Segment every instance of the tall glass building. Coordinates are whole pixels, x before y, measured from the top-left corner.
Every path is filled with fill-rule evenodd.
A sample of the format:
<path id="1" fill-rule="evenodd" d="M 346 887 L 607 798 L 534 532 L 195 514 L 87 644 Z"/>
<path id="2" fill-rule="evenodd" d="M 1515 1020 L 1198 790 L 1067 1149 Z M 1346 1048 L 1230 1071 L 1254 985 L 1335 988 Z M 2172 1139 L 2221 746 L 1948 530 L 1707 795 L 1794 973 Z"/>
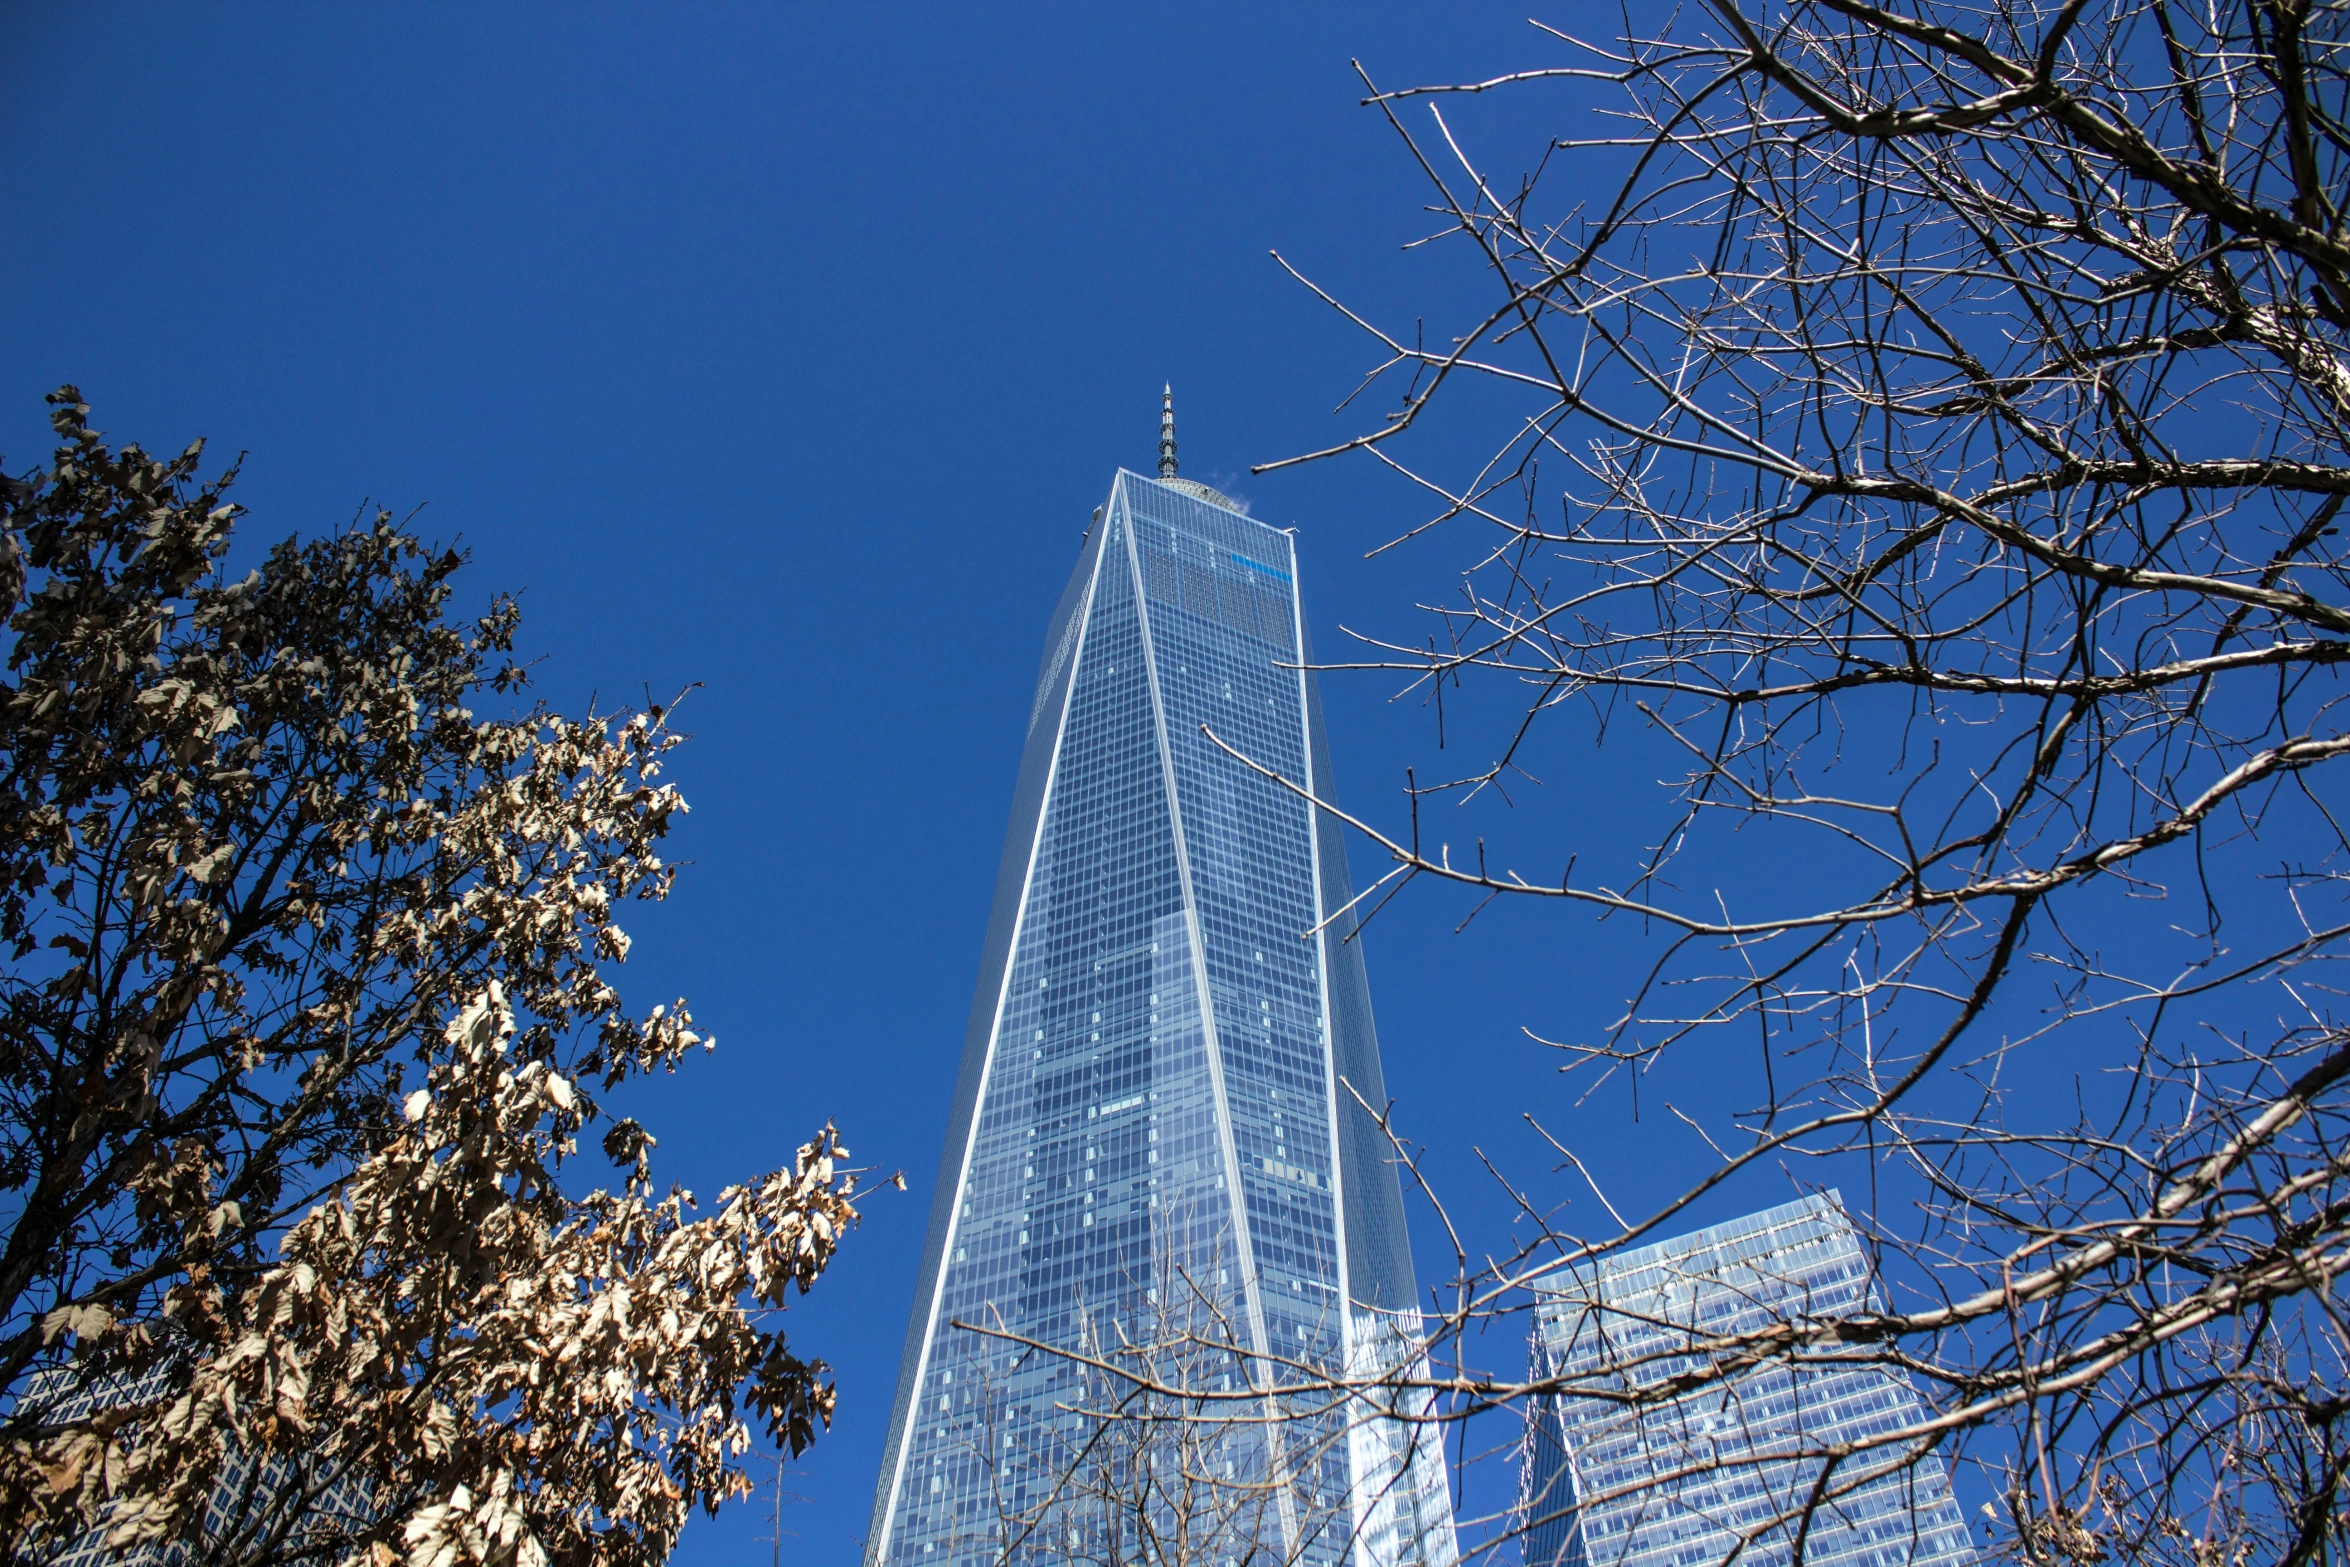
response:
<path id="1" fill-rule="evenodd" d="M 1542 1286 L 1537 1294 L 1532 1374 L 1591 1389 L 1592 1396 L 1553 1396 L 1532 1410 L 1520 1500 L 1527 1567 L 1778 1567 L 1792 1561 L 1799 1532 L 1805 1567 L 1957 1567 L 1975 1560 L 1941 1457 L 1899 1445 L 1861 1450 L 1839 1464 L 1813 1506 L 1825 1445 L 1901 1430 L 1927 1413 L 1914 1388 L 1894 1369 L 1832 1360 L 1763 1366 L 1672 1400 L 1633 1403 L 1623 1397 L 1699 1366 L 1689 1349 L 1704 1338 L 1865 1310 L 1872 1302 L 1872 1271 L 1860 1237 L 1833 1191 L 1605 1259 L 1599 1266 Z"/>
<path id="2" fill-rule="evenodd" d="M 983 1567 L 1001 1561 L 1452 1564 L 1455 1548 L 1437 1432 L 1397 1411 L 1248 1395 L 1288 1368 L 1374 1369 L 1415 1352 L 1415 1288 L 1390 1145 L 1360 1102 L 1386 1104 L 1341 838 L 1305 801 L 1221 751 L 1208 734 L 1325 798 L 1331 774 L 1312 676 L 1299 668 L 1304 641 L 1294 535 L 1256 521 L 1211 488 L 1176 477 L 1171 410 L 1163 417 L 1159 479 L 1120 470 L 1095 517 L 1047 635 L 867 1546 L 869 1567 Z M 1148 1374 L 1149 1392 L 1109 1369 Z"/>

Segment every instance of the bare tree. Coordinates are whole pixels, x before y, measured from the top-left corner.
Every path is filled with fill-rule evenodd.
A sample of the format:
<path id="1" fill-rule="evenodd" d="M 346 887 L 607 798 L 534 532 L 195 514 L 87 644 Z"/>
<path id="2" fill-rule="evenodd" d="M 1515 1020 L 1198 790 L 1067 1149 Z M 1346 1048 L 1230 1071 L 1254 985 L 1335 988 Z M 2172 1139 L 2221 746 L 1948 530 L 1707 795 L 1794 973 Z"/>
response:
<path id="1" fill-rule="evenodd" d="M 71 387 L 54 396 L 55 462 L 0 493 L 0 594 L 9 676 L 0 687 L 0 1026 L 0 1389 L 0 1554 L 35 1560 L 96 1528 L 116 1547 L 165 1547 L 183 1562 L 648 1563 L 663 1561 L 690 1511 L 747 1493 L 748 1417 L 796 1453 L 834 1405 L 824 1366 L 792 1353 L 776 1314 L 822 1272 L 856 1210 L 831 1127 L 801 1146 L 795 1166 L 725 1189 L 710 1212 L 652 1182 L 650 1133 L 591 1097 L 708 1048 L 682 1003 L 632 1016 L 607 975 L 629 950 L 617 906 L 669 892 L 659 845 L 684 802 L 660 772 L 677 739 L 660 710 L 574 720 L 539 707 L 483 718 L 471 706 L 518 692 L 510 598 L 469 623 L 446 618 L 457 553 L 429 552 L 388 518 L 273 551 L 242 580 L 219 571 L 240 509 L 198 476 L 199 446 L 169 460 L 104 445 Z M 582 1193 L 572 1157 L 596 1133 L 618 1179 Z"/>
<path id="2" fill-rule="evenodd" d="M 1253 1401 L 1222 1410 L 1205 1394 L 1249 1385 L 1252 1357 L 1236 1351 L 1246 1338 L 1213 1291 L 1200 1288 L 1190 1270 L 1166 1270 L 1140 1311 L 1090 1312 L 1049 1460 L 1030 1469 L 1054 1477 L 1039 1499 L 1008 1512 L 1007 1546 L 1036 1542 L 1044 1556 L 1094 1567 L 1193 1567 L 1214 1561 L 1265 1567 L 1300 1558 L 1299 1535 L 1328 1533 L 1336 1503 L 1313 1483 L 1312 1456 L 1300 1450 L 1306 1429 Z"/>
<path id="3" fill-rule="evenodd" d="M 1451 728 L 1499 712 L 1479 766 L 1411 789 L 1409 826 L 1349 818 L 1393 863 L 1366 908 L 1413 881 L 1584 910 L 1648 933 L 1651 959 L 1611 1028 L 1559 1043 L 1576 1093 L 1697 1060 L 1752 1111 L 1686 1119 L 1714 1156 L 1673 1199 L 1568 1227 L 1547 1199 L 1525 1199 L 1526 1234 L 1440 1292 L 1458 1373 L 1429 1379 L 1459 1413 L 1571 1394 L 1664 1402 L 1777 1365 L 1876 1365 L 1916 1383 L 1927 1412 L 1834 1449 L 1787 1438 L 1823 1477 L 1858 1454 L 1953 1457 L 1971 1494 L 2000 1498 L 1990 1547 L 2028 1561 L 2312 1562 L 2350 1551 L 2350 1341 L 2336 1287 L 2350 1260 L 2350 1037 L 2334 977 L 2350 928 L 2341 768 L 2350 599 L 2337 521 L 2350 485 L 2350 12 L 2305 0 L 1709 1 L 1586 44 L 1544 29 L 1553 61 L 1484 82 L 1372 92 L 1429 189 L 1439 232 L 1491 290 L 1435 342 L 1348 311 L 1402 396 L 1372 431 L 1294 462 L 1364 452 L 1417 485 L 1465 561 L 1429 641 L 1373 641 L 1349 667 L 1398 672 L 1452 704 Z M 1887 1293 L 1859 1308 L 1681 1340 L 1646 1389 L 1469 1365 L 1468 1332 L 1612 1253 L 1788 1185 L 1857 1182 Z M 1675 764 L 1641 852 L 1530 865 L 1499 841 L 1454 853 L 1420 833 L 1439 801 L 1541 798 L 1519 787 L 1533 757 L 1568 737 Z M 1557 136 L 1491 170 L 1450 106 L 1495 91 L 1560 94 Z M 1409 455 L 1433 411 L 1503 422 L 1460 472 Z M 1798 1556 L 1815 1497 L 1779 1521 Z"/>
<path id="4" fill-rule="evenodd" d="M 1398 1567 L 1453 1567 L 1450 1512 L 1443 1495 L 1440 1451 L 1444 1424 L 1428 1388 L 1419 1321 L 1363 1313 L 1346 1336 L 1333 1316 L 1312 1328 L 1301 1352 L 1270 1357 L 1254 1351 L 1229 1283 L 1230 1259 L 1209 1225 L 1186 1216 L 1160 1225 L 1148 1276 L 1131 1278 L 1115 1300 L 1075 1302 L 1076 1343 L 1054 1342 L 1009 1331 L 998 1321 L 957 1324 L 968 1336 L 959 1372 L 979 1385 L 967 1441 L 971 1459 L 994 1478 L 995 1509 L 977 1538 L 954 1548 L 981 1550 L 997 1561 L 1067 1561 L 1090 1567 L 1291 1567 L 1349 1561 L 1359 1547 Z M 1050 1413 L 1037 1409 L 1039 1386 L 1049 1387 Z"/>
<path id="5" fill-rule="evenodd" d="M 762 1461 L 773 1466 L 772 1486 L 767 1487 L 769 1504 L 769 1538 L 773 1567 L 781 1567 L 784 1539 L 799 1538 L 798 1531 L 784 1529 L 786 1507 L 812 1500 L 807 1495 L 786 1489 L 784 1482 L 787 1475 L 798 1476 L 803 1472 L 789 1467 L 787 1458 L 780 1451 L 760 1455 Z"/>

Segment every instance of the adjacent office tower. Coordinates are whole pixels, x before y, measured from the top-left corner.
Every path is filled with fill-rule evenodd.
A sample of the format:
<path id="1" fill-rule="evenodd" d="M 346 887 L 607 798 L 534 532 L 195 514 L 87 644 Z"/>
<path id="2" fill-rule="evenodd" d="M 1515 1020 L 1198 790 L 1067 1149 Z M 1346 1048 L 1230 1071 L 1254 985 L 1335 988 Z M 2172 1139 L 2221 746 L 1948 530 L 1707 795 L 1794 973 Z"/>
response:
<path id="1" fill-rule="evenodd" d="M 370 1486 L 361 1476 L 334 1468 L 314 1456 L 268 1455 L 259 1460 L 232 1447 L 189 1533 L 173 1539 L 117 1547 L 108 1540 L 121 1504 L 103 1506 L 97 1524 L 48 1539 L 18 1540 L 12 1561 L 44 1567 L 186 1567 L 192 1563 L 258 1559 L 330 1561 L 343 1559 L 347 1541 L 375 1521 Z M 163 1357 L 145 1372 L 94 1373 L 88 1365 L 58 1364 L 37 1372 L 28 1380 L 18 1412 L 37 1410 L 42 1419 L 59 1423 L 86 1421 L 103 1411 L 167 1407 L 182 1389 L 190 1364 L 169 1339 Z"/>
<path id="2" fill-rule="evenodd" d="M 1881 1365 L 1769 1365 L 1669 1401 L 1639 1405 L 1605 1397 L 1558 1397 L 1533 1410 L 1522 1499 L 1527 1567 L 1761 1567 L 1787 1564 L 1823 1464 L 1799 1452 L 1908 1427 L 1927 1412 L 1907 1379 Z M 1859 1235 L 1832 1191 L 1609 1258 L 1597 1267 L 1542 1287 L 1537 1297 L 1533 1374 L 1624 1394 L 1689 1369 L 1692 1341 L 1867 1308 L 1872 1272 Z M 1940 1456 L 1889 1447 L 1861 1450 L 1839 1464 L 1802 1535 L 1805 1567 L 1955 1567 L 1975 1559 Z"/>
<path id="3" fill-rule="evenodd" d="M 1296 542 L 1206 486 L 1177 477 L 1170 395 L 1162 420 L 1159 478 L 1120 470 L 1095 515 L 1046 640 L 866 1551 L 872 1567 L 989 1567 L 1000 1560 L 1274 1562 L 1451 1567 L 1455 1544 L 1435 1429 L 1321 1401 L 1150 1397 L 1057 1351 L 1138 1370 L 1212 1394 L 1261 1387 L 1273 1364 L 1363 1370 L 1410 1353 L 1416 1294 L 1390 1146 L 1362 1103 L 1386 1104 L 1341 837 L 1303 798 L 1233 759 L 1207 732 L 1303 789 L 1327 796 L 1331 776 L 1313 678 L 1303 670 Z M 1122 1399 L 1130 1421 L 1107 1426 L 1087 1415 Z"/>

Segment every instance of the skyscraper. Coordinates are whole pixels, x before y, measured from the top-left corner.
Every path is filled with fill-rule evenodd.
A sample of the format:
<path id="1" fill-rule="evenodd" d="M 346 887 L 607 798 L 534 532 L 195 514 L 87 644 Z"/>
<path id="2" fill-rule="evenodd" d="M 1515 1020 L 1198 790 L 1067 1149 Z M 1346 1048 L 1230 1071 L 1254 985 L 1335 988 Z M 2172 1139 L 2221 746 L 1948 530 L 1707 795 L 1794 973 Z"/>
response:
<path id="1" fill-rule="evenodd" d="M 1302 798 L 1234 760 L 1209 735 L 1325 797 L 1331 774 L 1312 675 L 1304 671 L 1295 538 L 1177 472 L 1170 396 L 1163 415 L 1158 479 L 1119 470 L 1092 524 L 1047 635 L 867 1546 L 872 1567 L 980 1567 L 1003 1556 L 1112 1561 L 1191 1559 L 1451 1565 L 1452 1527 L 1434 1428 L 1264 1400 L 1157 1400 L 1153 1420 L 1110 1428 L 1083 1412 L 1137 1392 L 1098 1365 L 1140 1366 L 1204 1391 L 1260 1388 L 1276 1363 L 1361 1371 L 1413 1352 L 1415 1293 L 1399 1187 L 1385 1135 L 1361 1105 L 1386 1103 L 1341 837 Z"/>
<path id="2" fill-rule="evenodd" d="M 1841 1463 L 1803 1525 L 1823 1463 L 1800 1452 L 1902 1429 L 1926 1413 L 1914 1388 L 1891 1368 L 1826 1360 L 1804 1365 L 1769 1364 L 1668 1401 L 1640 1403 L 1602 1396 L 1549 1398 L 1533 1411 L 1521 1502 L 1527 1567 L 1710 1567 L 1733 1558 L 1742 1567 L 1778 1567 L 1791 1561 L 1800 1529 L 1805 1567 L 1958 1567 L 1975 1559 L 1941 1457 L 1892 1446 L 1860 1450 Z M 1540 1288 L 1535 1310 L 1534 1376 L 1569 1379 L 1598 1393 L 1631 1393 L 1691 1368 L 1687 1348 L 1698 1339 L 1863 1310 L 1870 1303 L 1872 1271 L 1854 1225 L 1832 1191 L 1632 1251 Z"/>
<path id="3" fill-rule="evenodd" d="M 169 1539 L 117 1547 L 108 1537 L 121 1516 L 121 1503 L 106 1503 L 96 1524 L 58 1537 L 15 1541 L 13 1561 L 45 1567 L 183 1567 L 187 1564 L 282 1554 L 285 1559 L 338 1560 L 345 1556 L 349 1539 L 375 1521 L 370 1485 L 357 1474 L 334 1472 L 318 1455 L 255 1457 L 232 1447 L 188 1533 Z M 37 1411 L 42 1421 L 81 1422 L 102 1411 L 144 1412 L 150 1420 L 184 1388 L 190 1361 L 168 1336 L 164 1355 L 146 1371 L 102 1373 L 68 1362 L 36 1371 L 27 1382 L 20 1411 Z"/>

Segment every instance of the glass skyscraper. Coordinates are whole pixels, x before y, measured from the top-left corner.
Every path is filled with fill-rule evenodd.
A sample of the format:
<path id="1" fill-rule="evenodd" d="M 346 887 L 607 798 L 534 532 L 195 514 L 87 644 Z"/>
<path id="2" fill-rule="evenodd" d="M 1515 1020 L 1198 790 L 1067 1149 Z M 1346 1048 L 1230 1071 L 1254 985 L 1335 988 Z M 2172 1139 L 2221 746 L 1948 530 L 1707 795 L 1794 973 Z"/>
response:
<path id="1" fill-rule="evenodd" d="M 1304 671 L 1295 539 L 1175 472 L 1171 411 L 1162 427 L 1160 478 L 1120 470 L 1093 522 L 1047 635 L 866 1551 L 870 1567 L 983 1567 L 1001 1560 L 1452 1565 L 1455 1546 L 1436 1429 L 1377 1409 L 1246 1396 L 1284 1368 L 1378 1369 L 1416 1351 L 1415 1287 L 1390 1145 L 1360 1102 L 1386 1103 L 1340 834 L 1302 799 L 1221 751 L 1207 733 L 1325 798 L 1331 773 L 1312 676 Z M 1197 1401 L 1139 1390 L 1110 1365 L 1203 1391 Z"/>
<path id="2" fill-rule="evenodd" d="M 1903 1429 L 1927 1413 L 1912 1385 L 1889 1367 L 1834 1362 L 1765 1365 L 1671 1400 L 1634 1404 L 1619 1397 L 1699 1367 L 1687 1350 L 1699 1339 L 1867 1309 L 1873 1273 L 1855 1227 L 1832 1191 L 1622 1254 L 1538 1289 L 1533 1354 L 1535 1378 L 1562 1378 L 1602 1396 L 1551 1396 L 1532 1410 L 1521 1501 L 1527 1567 L 1709 1567 L 1733 1559 L 1742 1567 L 1778 1567 L 1791 1561 L 1800 1529 L 1805 1567 L 1957 1567 L 1975 1560 L 1941 1457 L 1899 1445 L 1861 1450 L 1839 1463 L 1805 1528 L 1800 1521 L 1821 1474 L 1823 1446 Z"/>
<path id="3" fill-rule="evenodd" d="M 232 1446 L 189 1533 L 170 1539 L 117 1547 L 108 1539 L 124 1503 L 104 1503 L 95 1525 L 46 1540 L 19 1540 L 12 1561 L 44 1567 L 185 1567 L 189 1563 L 274 1557 L 289 1560 L 341 1560 L 349 1538 L 369 1527 L 375 1516 L 369 1484 L 353 1473 L 334 1474 L 315 1458 L 269 1455 L 259 1461 Z M 59 1423 L 85 1421 L 101 1411 L 168 1405 L 184 1386 L 190 1363 L 169 1339 L 164 1357 L 144 1372 L 95 1373 L 87 1365 L 61 1364 L 38 1371 L 27 1381 L 20 1410 L 38 1410 L 41 1420 Z"/>

